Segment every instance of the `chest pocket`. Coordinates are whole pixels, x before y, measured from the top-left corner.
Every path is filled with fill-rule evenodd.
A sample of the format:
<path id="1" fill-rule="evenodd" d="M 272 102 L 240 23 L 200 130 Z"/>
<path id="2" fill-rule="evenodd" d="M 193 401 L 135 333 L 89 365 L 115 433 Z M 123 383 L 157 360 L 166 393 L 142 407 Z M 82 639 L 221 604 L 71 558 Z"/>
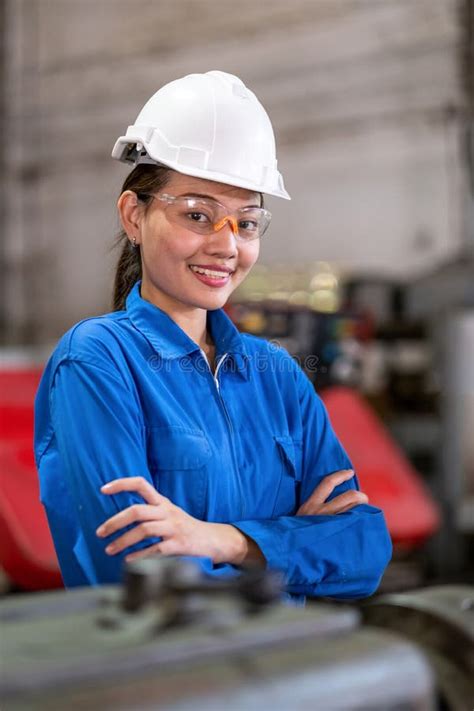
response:
<path id="1" fill-rule="evenodd" d="M 147 446 L 149 467 L 156 489 L 175 504 L 181 507 L 194 517 L 202 519 L 204 515 L 207 489 L 207 465 L 211 457 L 211 448 L 205 435 L 199 430 L 193 430 L 177 426 L 147 427 Z"/>
<path id="2" fill-rule="evenodd" d="M 298 498 L 298 490 L 302 472 L 302 442 L 286 436 L 273 436 L 279 453 L 281 467 L 279 481 L 272 513 L 272 518 L 287 515 L 294 515 L 296 511 Z"/>

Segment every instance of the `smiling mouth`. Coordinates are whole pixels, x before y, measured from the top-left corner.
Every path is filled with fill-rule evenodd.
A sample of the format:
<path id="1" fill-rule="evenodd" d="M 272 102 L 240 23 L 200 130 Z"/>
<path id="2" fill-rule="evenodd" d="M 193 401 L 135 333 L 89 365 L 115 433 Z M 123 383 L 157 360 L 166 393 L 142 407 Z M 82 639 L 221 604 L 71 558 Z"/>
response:
<path id="1" fill-rule="evenodd" d="M 222 271 L 198 267 L 193 265 L 189 265 L 190 270 L 194 273 L 202 275 L 212 279 L 220 280 L 229 278 L 234 272 Z"/>

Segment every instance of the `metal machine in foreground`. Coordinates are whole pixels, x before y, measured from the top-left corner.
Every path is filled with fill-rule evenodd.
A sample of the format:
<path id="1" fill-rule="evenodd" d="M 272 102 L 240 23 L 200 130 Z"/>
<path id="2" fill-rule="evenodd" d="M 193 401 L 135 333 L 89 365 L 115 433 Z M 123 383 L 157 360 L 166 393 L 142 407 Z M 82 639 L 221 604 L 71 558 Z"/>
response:
<path id="1" fill-rule="evenodd" d="M 360 625 L 361 613 L 354 607 L 323 602 L 310 604 L 305 608 L 290 607 L 279 602 L 281 583 L 276 576 L 263 571 L 249 571 L 234 580 L 204 580 L 191 561 L 147 559 L 128 566 L 124 588 L 118 586 L 30 595 L 7 599 L 0 604 L 0 623 L 2 627 L 2 673 L 0 691 L 3 711 L 56 711 L 84 709 L 151 711 L 155 709 L 284 710 L 309 709 L 383 711 L 436 709 L 433 671 L 424 653 L 413 643 L 394 632 Z"/>

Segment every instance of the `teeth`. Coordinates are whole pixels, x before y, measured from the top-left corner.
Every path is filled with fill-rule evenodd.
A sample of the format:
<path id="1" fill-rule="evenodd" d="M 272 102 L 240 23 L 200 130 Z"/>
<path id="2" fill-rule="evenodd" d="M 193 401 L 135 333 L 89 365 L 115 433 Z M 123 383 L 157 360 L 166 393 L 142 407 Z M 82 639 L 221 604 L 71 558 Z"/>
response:
<path id="1" fill-rule="evenodd" d="M 230 273 L 224 272 L 211 270 L 209 269 L 205 269 L 194 266 L 190 266 L 191 270 L 197 273 L 209 276 L 216 278 L 221 278 L 228 277 Z"/>

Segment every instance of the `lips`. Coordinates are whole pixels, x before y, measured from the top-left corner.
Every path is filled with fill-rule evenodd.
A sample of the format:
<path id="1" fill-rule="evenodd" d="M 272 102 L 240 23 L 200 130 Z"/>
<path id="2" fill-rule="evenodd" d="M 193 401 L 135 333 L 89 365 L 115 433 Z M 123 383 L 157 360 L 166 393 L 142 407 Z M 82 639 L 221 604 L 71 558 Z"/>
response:
<path id="1" fill-rule="evenodd" d="M 214 268 L 212 269 L 198 265 L 189 265 L 190 270 L 199 281 L 207 286 L 215 288 L 220 288 L 226 286 L 229 282 L 233 272 L 228 270 L 228 268 L 219 267 L 218 269 Z"/>
<path id="2" fill-rule="evenodd" d="M 189 265 L 190 269 L 195 273 L 199 273 L 210 277 L 219 278 L 223 278 L 228 275 L 232 274 L 236 270 L 234 270 L 229 267 L 221 265 L 215 264 L 204 265 L 198 264 L 200 265 Z"/>

